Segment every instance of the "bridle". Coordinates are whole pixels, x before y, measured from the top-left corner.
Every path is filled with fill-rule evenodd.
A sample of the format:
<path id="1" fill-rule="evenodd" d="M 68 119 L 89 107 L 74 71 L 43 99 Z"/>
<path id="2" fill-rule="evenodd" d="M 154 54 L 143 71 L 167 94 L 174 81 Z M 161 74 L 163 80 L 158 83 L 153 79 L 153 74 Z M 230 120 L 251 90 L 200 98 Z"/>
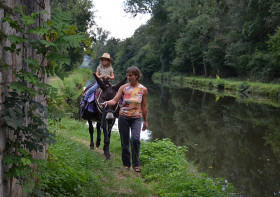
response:
<path id="1" fill-rule="evenodd" d="M 98 97 L 95 100 L 94 98 L 96 106 L 100 114 L 102 114 L 101 117 L 102 117 L 101 120 L 101 132 L 103 129 L 104 123 L 106 120 L 106 116 L 108 112 L 112 113 L 114 115 L 120 107 L 120 105 L 119 101 L 113 110 L 111 109 L 107 109 L 107 111 L 105 105 L 102 106 L 102 107 L 98 104 L 100 103 L 99 100 L 102 93 L 102 89 L 100 89 Z M 111 132 L 113 125 L 114 124 L 109 125 L 108 128 L 107 134 L 108 136 Z"/>
<path id="2" fill-rule="evenodd" d="M 102 93 L 102 89 L 100 89 L 100 94 L 99 92 L 98 98 L 94 99 L 98 110 L 102 115 L 103 111 L 102 107 L 100 107 L 99 102 L 100 104 L 99 100 Z M 120 106 L 120 103 L 118 102 L 114 109 L 105 110 L 107 114 L 109 112 L 116 113 Z"/>

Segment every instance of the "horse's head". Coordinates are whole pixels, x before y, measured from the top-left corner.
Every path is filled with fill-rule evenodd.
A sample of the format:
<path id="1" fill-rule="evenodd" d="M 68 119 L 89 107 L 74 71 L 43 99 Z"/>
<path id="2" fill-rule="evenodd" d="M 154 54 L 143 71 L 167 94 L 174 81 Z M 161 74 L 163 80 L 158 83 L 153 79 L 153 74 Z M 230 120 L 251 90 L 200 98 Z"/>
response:
<path id="1" fill-rule="evenodd" d="M 127 77 L 124 77 L 120 82 L 115 85 L 111 85 L 108 81 L 105 80 L 103 81 L 98 78 L 94 72 L 93 74 L 99 86 L 102 90 L 102 92 L 99 98 L 99 103 L 104 103 L 102 102 L 108 101 L 114 98 L 114 97 L 118 91 L 119 88 L 123 85 L 124 85 L 127 79 Z M 116 105 L 114 106 L 108 106 L 107 109 L 107 113 L 106 118 L 107 120 L 111 120 L 115 118 L 114 115 L 114 114 L 116 111 L 118 106 Z"/>

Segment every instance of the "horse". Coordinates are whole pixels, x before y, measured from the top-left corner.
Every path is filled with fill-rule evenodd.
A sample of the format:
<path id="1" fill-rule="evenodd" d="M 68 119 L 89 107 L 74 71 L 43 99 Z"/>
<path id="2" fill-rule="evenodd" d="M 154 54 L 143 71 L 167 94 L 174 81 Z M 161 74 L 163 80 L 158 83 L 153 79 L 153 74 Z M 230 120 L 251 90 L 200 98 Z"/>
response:
<path id="1" fill-rule="evenodd" d="M 125 84 L 127 77 L 125 77 L 119 82 L 115 85 L 110 84 L 110 82 L 105 80 L 103 81 L 97 77 L 95 73 L 92 73 L 98 83 L 99 87 L 94 94 L 94 95 L 89 98 L 87 104 L 84 108 L 80 107 L 81 117 L 88 121 L 89 126 L 90 142 L 90 148 L 94 150 L 94 142 L 93 138 L 94 128 L 92 123 L 93 121 L 97 123 L 96 125 L 97 133 L 96 145 L 97 149 L 100 145 L 101 137 L 101 130 L 103 130 L 104 138 L 104 144 L 103 149 L 105 157 L 108 161 L 110 158 L 109 146 L 110 142 L 111 130 L 115 122 L 115 119 L 119 116 L 120 102 L 114 106 L 107 106 L 106 109 L 100 106 L 100 103 L 111 100 L 116 94 L 121 86 Z M 84 92 L 84 93 L 91 87 L 87 87 Z M 82 98 L 81 105 L 83 101 Z"/>

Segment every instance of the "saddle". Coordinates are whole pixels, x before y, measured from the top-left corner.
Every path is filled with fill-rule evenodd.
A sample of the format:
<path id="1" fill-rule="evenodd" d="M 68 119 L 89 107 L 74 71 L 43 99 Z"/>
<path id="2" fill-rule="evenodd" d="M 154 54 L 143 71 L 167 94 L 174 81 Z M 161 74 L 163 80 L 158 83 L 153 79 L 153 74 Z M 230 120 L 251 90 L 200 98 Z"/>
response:
<path id="1" fill-rule="evenodd" d="M 102 90 L 100 89 L 102 88 L 97 88 L 88 99 L 88 101 L 84 108 L 80 107 L 80 115 L 83 119 L 87 120 L 93 118 L 91 117 L 98 113 L 97 108 L 95 101 L 95 97 L 99 97 L 100 94 Z M 89 88 L 93 86 L 95 84 L 90 84 L 84 91 L 82 95 L 81 101 L 80 102 L 80 106 L 82 105 L 84 101 L 83 99 L 86 93 L 89 89 Z"/>
<path id="2" fill-rule="evenodd" d="M 99 104 L 100 104 L 99 100 L 101 93 L 102 95 L 102 90 L 101 88 L 97 88 L 88 99 L 87 103 L 84 108 L 82 108 L 80 107 L 80 115 L 83 119 L 87 120 L 92 119 L 98 119 L 98 115 L 101 114 L 102 114 L 102 110 Z M 113 116 L 118 117 L 119 109 L 120 109 L 120 105 L 122 102 L 122 98 L 121 100 L 115 108 L 111 109 L 111 112 L 115 115 Z M 83 100 L 84 97 L 86 93 L 93 84 L 91 84 L 85 89 L 82 95 L 81 101 L 80 102 L 80 106 L 81 106 L 84 101 Z"/>

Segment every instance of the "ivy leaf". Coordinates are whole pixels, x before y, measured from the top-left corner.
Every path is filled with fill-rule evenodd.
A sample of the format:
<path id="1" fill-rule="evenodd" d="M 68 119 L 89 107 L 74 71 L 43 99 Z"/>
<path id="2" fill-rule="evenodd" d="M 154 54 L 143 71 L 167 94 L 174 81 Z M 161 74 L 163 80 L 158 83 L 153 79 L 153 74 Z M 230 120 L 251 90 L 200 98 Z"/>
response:
<path id="1" fill-rule="evenodd" d="M 26 85 L 21 82 L 12 82 L 11 84 L 11 88 L 15 90 L 15 91 L 20 93 L 21 92 L 25 92 L 27 89 Z"/>
<path id="2" fill-rule="evenodd" d="M 39 79 L 33 74 L 26 71 L 22 71 L 22 74 L 24 78 L 26 81 L 31 83 L 35 85 L 37 85 L 39 83 Z"/>
<path id="3" fill-rule="evenodd" d="M 48 47 L 49 46 L 57 46 L 53 43 L 45 40 L 39 40 L 40 43 Z"/>
<path id="4" fill-rule="evenodd" d="M 0 71 L 7 70 L 10 68 L 8 64 L 1 64 Z"/>
<path id="5" fill-rule="evenodd" d="M 23 29 L 19 23 L 11 18 L 9 14 L 6 14 L 4 18 L 2 18 L 3 23 L 4 22 L 8 22 L 10 26 L 20 32 L 24 31 L 23 30 Z"/>
<path id="6" fill-rule="evenodd" d="M 44 27 L 38 27 L 30 29 L 27 31 L 32 34 L 41 35 L 47 34 L 49 30 Z"/>
<path id="7" fill-rule="evenodd" d="M 11 47 L 4 47 L 5 52 L 6 51 L 11 51 L 9 52 L 14 53 L 14 49 Z"/>
<path id="8" fill-rule="evenodd" d="M 17 36 L 12 35 L 8 35 L 7 38 L 12 42 L 17 44 L 22 43 L 27 43 L 28 40 L 24 38 Z"/>
<path id="9" fill-rule="evenodd" d="M 35 59 L 30 59 L 28 58 L 24 60 L 28 65 L 30 69 L 31 67 L 31 69 L 34 68 L 38 69 L 40 66 L 37 60 Z"/>
<path id="10" fill-rule="evenodd" d="M 24 14 L 21 18 L 22 21 L 24 25 L 29 26 L 27 25 L 31 25 L 35 23 L 35 19 L 33 17 L 25 15 Z"/>
<path id="11" fill-rule="evenodd" d="M 53 53 L 48 55 L 48 59 L 49 59 L 55 62 L 56 64 L 63 65 L 63 64 L 70 65 L 70 58 L 68 56 L 60 54 L 55 54 Z"/>
<path id="12" fill-rule="evenodd" d="M 41 11 L 35 12 L 31 14 L 32 19 L 33 18 L 36 18 L 40 16 L 40 14 L 44 14 L 49 15 L 49 13 L 47 11 L 43 10 Z"/>
<path id="13" fill-rule="evenodd" d="M 18 164 L 20 160 L 19 156 L 13 155 L 5 155 L 3 159 L 3 163 L 6 164 Z"/>
<path id="14" fill-rule="evenodd" d="M 30 159 L 25 158 L 21 158 L 21 163 L 22 161 L 23 165 L 27 166 L 25 165 L 31 165 L 32 163 Z"/>

